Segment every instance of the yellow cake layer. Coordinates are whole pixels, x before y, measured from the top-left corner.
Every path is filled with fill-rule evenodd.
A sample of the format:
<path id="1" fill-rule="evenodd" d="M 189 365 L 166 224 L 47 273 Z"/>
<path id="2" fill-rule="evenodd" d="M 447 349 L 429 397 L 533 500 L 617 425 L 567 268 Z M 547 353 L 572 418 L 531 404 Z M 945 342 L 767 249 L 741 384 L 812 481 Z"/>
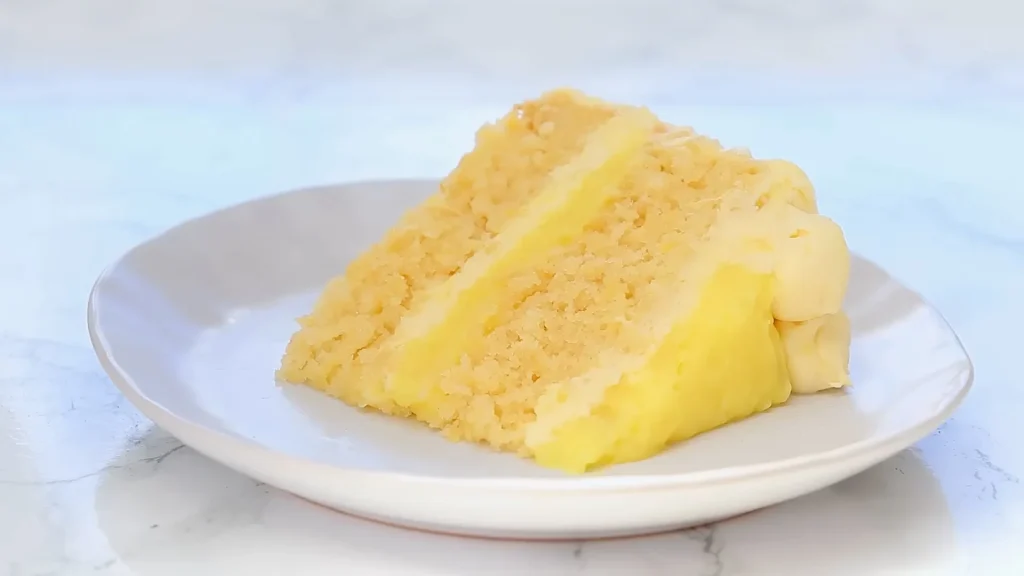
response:
<path id="1" fill-rule="evenodd" d="M 516 109 L 498 125 L 520 126 L 529 111 L 557 109 L 588 122 L 546 121 L 524 135 L 506 127 L 502 136 L 482 137 L 435 197 L 410 214 L 390 235 L 329 286 L 288 346 L 280 373 L 285 380 L 310 384 L 349 403 L 420 420 L 454 440 L 478 442 L 537 459 L 540 464 L 573 472 L 649 457 L 673 443 L 784 402 L 792 391 L 807 393 L 848 383 L 849 325 L 840 309 L 849 271 L 849 254 L 838 226 L 818 214 L 814 189 L 802 171 L 788 162 L 755 160 L 747 152 L 724 149 L 715 141 L 660 122 L 644 109 L 607 105 L 570 91 L 555 91 Z M 466 179 L 466 166 L 499 156 L 531 175 L 509 172 Z M 481 219 L 472 207 L 485 195 L 495 215 Z M 521 143 L 543 134 L 549 138 L 537 151 Z M 387 297 L 389 282 L 403 285 L 402 297 Z M 442 236 L 452 240 L 446 245 L 430 244 L 439 254 L 424 247 Z M 515 189 L 509 182 L 530 182 Z"/>
<path id="2" fill-rule="evenodd" d="M 289 342 L 278 376 L 284 380 L 308 384 L 359 406 L 372 405 L 383 410 L 400 414 L 408 412 L 379 393 L 379 387 L 363 385 L 365 373 L 378 365 L 377 355 L 405 315 L 420 306 L 423 292 L 449 279 L 476 252 L 489 243 L 539 190 L 552 171 L 578 156 L 589 133 L 611 118 L 618 108 L 571 90 L 557 90 L 517 105 L 496 123 L 479 129 L 475 147 L 442 183 L 437 194 L 405 216 L 380 242 L 354 260 L 343 274 L 328 284 L 311 313 L 299 320 L 300 329 Z"/>

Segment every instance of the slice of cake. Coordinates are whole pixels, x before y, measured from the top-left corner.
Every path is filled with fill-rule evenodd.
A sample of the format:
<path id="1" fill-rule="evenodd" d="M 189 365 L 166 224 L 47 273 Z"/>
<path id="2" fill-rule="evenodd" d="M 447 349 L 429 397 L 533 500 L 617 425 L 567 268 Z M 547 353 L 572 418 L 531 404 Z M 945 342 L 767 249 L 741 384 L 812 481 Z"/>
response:
<path id="1" fill-rule="evenodd" d="M 516 106 L 501 120 L 478 131 L 476 148 L 464 157 L 431 199 L 404 216 L 390 233 L 331 282 L 288 345 L 279 374 L 284 380 L 308 384 L 348 403 L 422 421 L 452 439 L 478 442 L 535 459 L 538 463 L 571 472 L 645 458 L 671 444 L 786 401 L 791 392 L 811 392 L 846 384 L 851 329 L 840 308 L 849 275 L 849 255 L 840 228 L 817 212 L 813 187 L 799 168 L 783 161 L 760 161 L 686 129 L 662 123 L 646 109 L 609 104 L 569 90 L 557 90 Z"/>

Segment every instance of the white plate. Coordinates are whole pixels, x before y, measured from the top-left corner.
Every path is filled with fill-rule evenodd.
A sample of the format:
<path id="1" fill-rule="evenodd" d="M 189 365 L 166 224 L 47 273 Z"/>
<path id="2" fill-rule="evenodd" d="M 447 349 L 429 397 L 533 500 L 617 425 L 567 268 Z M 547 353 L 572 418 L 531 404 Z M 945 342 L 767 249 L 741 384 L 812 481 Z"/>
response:
<path id="1" fill-rule="evenodd" d="M 243 473 L 329 507 L 393 523 L 455 533 L 532 538 L 574 538 L 647 533 L 713 521 L 797 497 L 860 472 L 920 440 L 948 417 L 970 388 L 973 370 L 965 350 L 940 314 L 872 263 L 856 257 L 846 306 L 855 332 L 851 361 L 854 386 L 844 392 L 794 398 L 785 406 L 692 439 L 651 459 L 577 477 L 562 475 L 518 458 L 471 445 L 451 443 L 415 423 L 359 411 L 306 388 L 274 382 L 274 371 L 297 316 L 307 312 L 320 288 L 396 220 L 400 213 L 429 194 L 437 184 L 429 181 L 385 181 L 303 190 L 245 203 L 187 222 L 133 249 L 100 276 L 89 299 L 89 329 L 99 359 L 115 383 L 144 414 L 194 449 Z"/>

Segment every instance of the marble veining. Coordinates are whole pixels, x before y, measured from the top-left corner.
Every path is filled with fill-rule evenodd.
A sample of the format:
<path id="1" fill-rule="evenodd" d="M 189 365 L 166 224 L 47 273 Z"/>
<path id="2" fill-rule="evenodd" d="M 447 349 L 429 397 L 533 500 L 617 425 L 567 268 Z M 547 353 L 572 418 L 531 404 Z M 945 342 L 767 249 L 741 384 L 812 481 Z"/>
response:
<path id="1" fill-rule="evenodd" d="M 466 3 L 461 1 L 340 3 L 321 0 L 140 3 L 125 0 L 0 2 L 0 460 L 0 576 L 237 574 L 586 575 L 1023 574 L 1018 545 L 1024 537 L 1024 508 L 1019 330 L 1024 321 L 1024 201 L 1015 169 L 1024 119 L 1019 100 L 1024 77 L 1023 8 L 1011 3 L 904 0 L 669 2 L 665 0 L 589 3 L 587 26 L 580 24 L 581 2 Z M 651 103 L 659 113 L 765 155 L 787 156 L 806 168 L 819 189 L 823 210 L 842 222 L 852 248 L 880 263 L 935 304 L 956 328 L 976 365 L 975 389 L 950 421 L 915 447 L 850 480 L 794 501 L 706 527 L 642 538 L 579 542 L 533 543 L 467 539 L 400 530 L 323 509 L 216 465 L 155 427 L 118 394 L 95 361 L 85 332 L 84 305 L 91 283 L 103 267 L 132 245 L 191 216 L 252 197 L 295 187 L 362 178 L 440 175 L 457 160 L 477 125 L 535 86 L 567 81 L 609 96 Z"/>

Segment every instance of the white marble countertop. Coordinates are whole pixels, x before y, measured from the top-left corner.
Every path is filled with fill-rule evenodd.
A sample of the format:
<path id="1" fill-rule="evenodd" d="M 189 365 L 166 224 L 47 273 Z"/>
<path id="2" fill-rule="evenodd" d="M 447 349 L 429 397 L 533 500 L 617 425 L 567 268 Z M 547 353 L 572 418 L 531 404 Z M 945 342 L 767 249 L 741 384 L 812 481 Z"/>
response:
<path id="1" fill-rule="evenodd" d="M 0 2 L 0 437 L 0 575 L 452 574 L 725 575 L 780 574 L 1024 574 L 1024 459 L 1019 325 L 1024 324 L 1024 198 L 1016 166 L 1024 117 L 1024 41 L 1018 37 L 1024 9 L 1005 1 L 639 1 L 575 2 L 416 2 L 336 3 L 325 0 L 136 3 L 128 0 Z M 574 543 L 517 543 L 443 537 L 386 527 L 322 509 L 216 465 L 152 426 L 114 388 L 96 363 L 85 332 L 84 303 L 91 283 L 103 266 L 146 236 L 216 207 L 288 188 L 367 177 L 441 175 L 470 144 L 474 127 L 538 87 L 566 82 L 652 106 L 660 113 L 763 155 L 789 157 L 804 166 L 819 187 L 822 209 L 844 224 L 851 245 L 923 293 L 948 317 L 974 358 L 977 377 L 973 392 L 951 420 L 919 445 L 853 479 L 804 498 L 710 527 L 646 538 Z"/>

